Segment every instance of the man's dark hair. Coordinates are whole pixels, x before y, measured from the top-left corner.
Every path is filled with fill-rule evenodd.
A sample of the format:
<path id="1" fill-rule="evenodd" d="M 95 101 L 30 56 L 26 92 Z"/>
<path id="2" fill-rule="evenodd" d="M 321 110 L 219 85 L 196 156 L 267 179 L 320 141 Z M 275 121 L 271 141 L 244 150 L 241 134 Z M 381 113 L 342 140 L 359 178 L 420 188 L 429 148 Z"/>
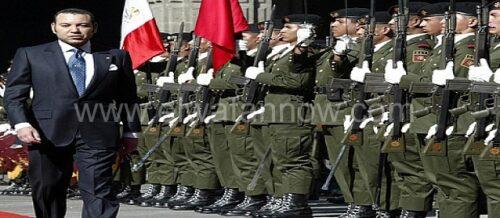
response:
<path id="1" fill-rule="evenodd" d="M 94 14 L 89 11 L 83 9 L 73 8 L 66 8 L 68 9 L 64 9 L 57 12 L 54 16 L 53 22 L 55 23 L 56 21 L 56 17 L 61 14 L 75 14 L 88 15 L 91 19 L 92 24 L 94 24 L 96 23 Z"/>

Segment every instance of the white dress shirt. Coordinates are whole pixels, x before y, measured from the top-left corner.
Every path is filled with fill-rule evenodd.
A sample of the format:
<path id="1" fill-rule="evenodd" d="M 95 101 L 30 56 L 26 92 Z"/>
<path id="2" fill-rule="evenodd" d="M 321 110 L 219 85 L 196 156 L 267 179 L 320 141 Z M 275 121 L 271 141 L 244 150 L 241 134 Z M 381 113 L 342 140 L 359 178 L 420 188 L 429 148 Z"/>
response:
<path id="1" fill-rule="evenodd" d="M 79 48 L 82 52 L 82 57 L 84 58 L 86 67 L 85 88 L 87 88 L 92 80 L 95 72 L 94 61 L 93 56 L 91 52 L 91 46 L 90 41 L 85 44 Z M 68 64 L 70 57 L 74 55 L 74 50 L 76 48 L 58 39 L 58 43 L 63 53 L 67 65 Z M 131 132 L 123 133 L 123 137 L 128 138 L 138 138 L 140 133 Z M 19 123 L 14 126 L 16 131 L 22 128 L 27 127 L 31 127 L 31 124 L 27 122 L 22 122 L 24 123 Z"/>

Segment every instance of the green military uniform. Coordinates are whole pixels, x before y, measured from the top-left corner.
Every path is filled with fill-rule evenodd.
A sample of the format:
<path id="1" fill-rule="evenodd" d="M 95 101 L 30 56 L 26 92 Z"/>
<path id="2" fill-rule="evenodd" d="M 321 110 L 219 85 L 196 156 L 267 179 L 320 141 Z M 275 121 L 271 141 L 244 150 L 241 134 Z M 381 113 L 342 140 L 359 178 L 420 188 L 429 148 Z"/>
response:
<path id="1" fill-rule="evenodd" d="M 372 203 L 376 203 L 376 193 L 378 173 L 379 164 L 379 160 L 381 153 L 381 143 L 382 143 L 378 137 L 378 131 L 382 131 L 379 124 L 381 117 L 374 117 L 374 121 L 368 123 L 363 130 L 362 143 L 353 143 L 355 151 L 355 157 L 359 166 L 359 172 L 365 184 Z M 394 178 L 394 169 L 389 161 L 384 168 L 381 187 L 381 200 L 380 205 L 384 210 L 389 211 L 399 208 L 398 204 L 399 196 L 399 188 L 395 185 Z M 392 56 L 393 50 L 393 45 L 390 40 L 375 45 L 371 72 L 380 74 L 384 72 L 387 61 Z M 372 105 L 370 109 L 378 107 L 381 105 Z"/>
<path id="2" fill-rule="evenodd" d="M 340 95 L 338 99 L 328 100 L 326 93 L 323 92 L 324 87 L 329 86 L 333 78 L 347 79 L 352 68 L 357 61 L 360 47 L 358 42 L 342 59 L 339 63 L 334 63 L 334 54 L 331 49 L 325 52 L 317 61 L 316 78 L 316 93 L 311 118 L 312 124 L 317 126 L 316 130 L 319 134 L 323 134 L 328 153 L 329 158 L 332 164 L 336 160 L 342 146 L 341 141 L 344 136 L 344 129 L 343 122 L 345 115 L 350 115 L 351 108 L 347 108 L 342 110 L 337 110 L 334 105 L 343 101 Z M 366 195 L 366 189 L 360 177 L 359 170 L 352 170 L 349 168 L 359 169 L 356 161 L 353 161 L 354 157 L 354 148 L 349 146 L 344 157 L 339 164 L 335 173 L 335 178 L 343 194 L 346 203 L 353 203 L 357 205 L 369 205 L 372 203 L 368 195 Z M 354 166 L 349 166 L 350 162 Z M 340 92 L 340 90 L 335 91 Z"/>
<path id="3" fill-rule="evenodd" d="M 218 109 L 210 125 L 208 134 L 215 167 L 221 186 L 242 191 L 240 183 L 243 179 L 240 175 L 241 172 L 235 164 L 235 157 L 233 156 L 231 151 L 236 142 L 239 143 L 235 146 L 241 146 L 240 141 L 232 138 L 227 134 L 226 129 L 229 125 L 227 123 L 235 120 L 231 116 L 234 112 L 229 99 L 233 96 L 237 86 L 227 81 L 231 75 L 241 75 L 241 72 L 238 66 L 228 62 L 219 71 L 214 79 L 210 82 L 209 87 L 215 94 L 221 96 L 218 106 Z"/>
<path id="4" fill-rule="evenodd" d="M 413 211 L 430 211 L 432 208 L 432 204 L 434 193 L 434 189 L 432 185 L 425 175 L 420 154 L 421 147 L 416 143 L 414 134 L 404 133 L 404 137 L 406 148 L 405 153 L 390 153 L 388 157 L 395 169 L 396 173 L 396 181 L 400 191 L 399 206 L 403 209 Z M 406 79 L 410 78 L 417 75 L 426 62 L 426 58 L 432 53 L 432 49 L 433 43 L 428 34 L 417 34 L 407 36 L 407 51 L 406 60 L 407 72 Z M 400 88 L 407 90 L 411 87 L 405 87 L 401 86 Z"/>
<path id="5" fill-rule="evenodd" d="M 307 51 L 300 55 L 296 55 L 293 50 L 272 59 L 266 68 L 264 73 L 260 74 L 256 77 L 256 81 L 270 87 L 268 93 L 265 97 L 265 111 L 262 116 L 269 124 L 266 134 L 266 144 L 270 145 L 272 149 L 272 159 L 275 166 L 281 173 L 281 192 L 289 194 L 308 194 L 312 180 L 312 167 L 310 159 L 312 140 L 312 128 L 308 127 L 304 122 L 306 117 L 304 108 L 305 104 L 308 100 L 308 90 L 312 91 L 313 71 L 313 64 L 309 57 Z M 275 193 L 279 195 L 282 193 Z"/>
<path id="6" fill-rule="evenodd" d="M 429 155 L 423 154 L 422 160 L 426 175 L 438 190 L 438 196 L 437 201 L 440 210 L 440 214 L 444 217 L 479 217 L 478 201 L 480 193 L 480 188 L 478 180 L 474 172 L 469 171 L 473 169 L 472 162 L 469 156 L 463 154 L 464 142 L 467 140 L 464 135 L 468 127 L 473 120 L 470 116 L 470 112 L 460 116 L 454 124 L 455 130 L 452 135 L 448 136 L 446 140 L 447 148 L 433 148 L 436 149 L 443 149 L 446 151 L 444 155 Z M 467 77 L 468 67 L 473 64 L 474 40 L 474 35 L 464 36 L 457 35 L 455 46 L 455 58 L 454 69 L 455 77 Z M 422 148 L 426 145 L 425 135 L 430 127 L 436 123 L 436 114 L 432 113 L 417 119 L 412 119 L 412 127 L 409 131 L 417 134 L 417 141 Z M 434 48 L 434 52 L 427 60 L 427 62 L 422 69 L 422 73 L 417 78 L 421 81 L 431 81 L 433 70 L 439 69 L 442 61 L 442 44 Z M 414 111 L 431 105 L 432 99 L 427 97 L 421 98 L 413 98 L 412 105 Z M 463 104 L 463 99 L 460 99 L 459 105 Z M 403 84 L 404 79 L 403 77 L 401 84 Z"/>

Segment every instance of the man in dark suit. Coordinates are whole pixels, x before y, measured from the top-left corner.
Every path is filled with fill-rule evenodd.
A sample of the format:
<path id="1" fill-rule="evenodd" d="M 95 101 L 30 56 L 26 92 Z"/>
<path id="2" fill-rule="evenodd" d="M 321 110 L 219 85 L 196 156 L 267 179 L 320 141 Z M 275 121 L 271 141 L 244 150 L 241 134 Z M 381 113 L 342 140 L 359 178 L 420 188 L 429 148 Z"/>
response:
<path id="1" fill-rule="evenodd" d="M 116 217 L 119 205 L 111 194 L 112 165 L 120 148 L 127 152 L 132 152 L 137 144 L 137 134 L 140 130 L 135 79 L 131 67 L 131 61 L 128 53 L 120 50 L 112 50 L 100 53 L 91 53 L 89 41 L 98 28 L 91 13 L 80 9 L 66 9 L 56 13 L 51 27 L 58 40 L 50 43 L 18 49 L 8 77 L 4 101 L 9 120 L 16 130 L 19 139 L 29 145 L 29 178 L 33 188 L 33 203 L 37 217 L 64 217 L 66 210 L 66 193 L 75 160 L 79 170 L 79 186 L 84 203 L 82 217 Z M 120 137 L 120 123 L 123 123 L 123 138 Z M 28 101 L 32 89 L 32 100 Z"/>

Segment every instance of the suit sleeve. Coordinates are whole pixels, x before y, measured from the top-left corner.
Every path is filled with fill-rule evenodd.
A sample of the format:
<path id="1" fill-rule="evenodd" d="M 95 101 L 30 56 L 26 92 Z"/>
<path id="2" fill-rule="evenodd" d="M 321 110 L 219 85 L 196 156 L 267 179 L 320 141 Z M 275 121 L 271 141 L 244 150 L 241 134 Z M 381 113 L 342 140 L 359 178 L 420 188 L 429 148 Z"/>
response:
<path id="1" fill-rule="evenodd" d="M 131 61 L 129 54 L 125 52 L 123 56 L 122 64 L 123 68 L 123 74 L 120 78 L 119 86 L 120 90 L 118 100 L 117 98 L 119 107 L 123 107 L 125 110 L 121 109 L 121 120 L 123 124 L 123 132 L 141 132 L 141 127 L 139 118 L 140 112 L 140 108 L 138 103 L 137 88 L 135 81 L 135 77 L 132 70 Z"/>
<path id="2" fill-rule="evenodd" d="M 29 122 L 28 115 L 28 111 L 27 100 L 29 99 L 29 95 L 31 87 L 31 70 L 30 65 L 26 51 L 23 47 L 17 50 L 17 51 L 13 60 L 12 66 L 7 78 L 6 91 L 5 89 L 4 102 L 5 108 L 8 115 L 9 120 L 12 126 L 16 124 Z"/>

